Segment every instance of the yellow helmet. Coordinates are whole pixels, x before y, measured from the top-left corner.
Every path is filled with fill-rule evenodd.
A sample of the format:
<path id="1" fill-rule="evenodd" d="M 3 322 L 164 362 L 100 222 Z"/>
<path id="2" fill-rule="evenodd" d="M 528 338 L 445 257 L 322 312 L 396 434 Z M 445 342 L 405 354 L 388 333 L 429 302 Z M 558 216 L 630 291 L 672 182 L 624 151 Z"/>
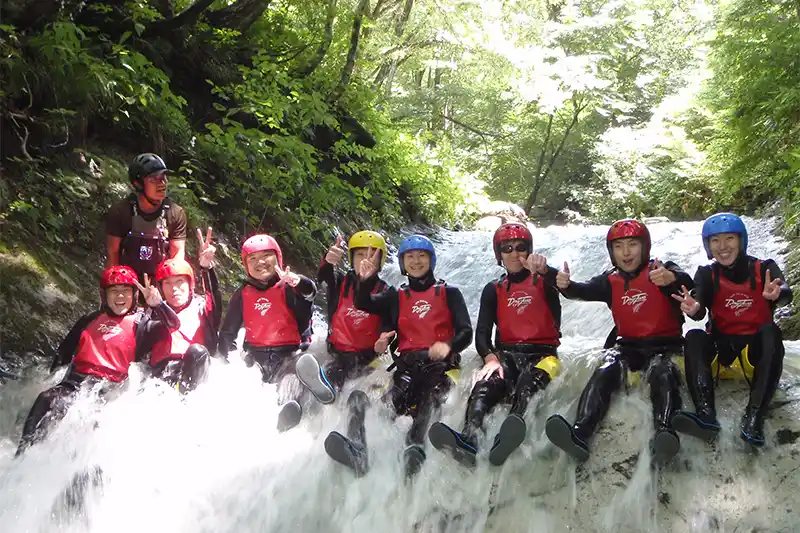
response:
<path id="1" fill-rule="evenodd" d="M 352 235 L 348 243 L 348 247 L 349 259 L 352 266 L 354 262 L 353 259 L 354 250 L 358 248 L 377 248 L 382 251 L 381 258 L 381 268 L 383 267 L 387 259 L 388 252 L 385 239 L 377 232 L 365 230 L 356 233 Z"/>

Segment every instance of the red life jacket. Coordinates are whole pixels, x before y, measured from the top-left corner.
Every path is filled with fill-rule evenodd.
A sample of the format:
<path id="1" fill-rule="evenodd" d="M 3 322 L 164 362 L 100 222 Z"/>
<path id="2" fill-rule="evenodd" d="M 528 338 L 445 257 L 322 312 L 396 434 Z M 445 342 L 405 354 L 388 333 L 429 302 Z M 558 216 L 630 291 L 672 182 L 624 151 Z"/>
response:
<path id="1" fill-rule="evenodd" d="M 191 303 L 177 313 L 180 323 L 179 328 L 170 331 L 170 336 L 155 343 L 151 351 L 150 364 L 155 365 L 166 359 L 182 359 L 191 344 L 197 343 L 206 345 L 205 324 L 207 317 L 205 313 L 205 299 L 194 298 Z"/>
<path id="2" fill-rule="evenodd" d="M 673 300 L 662 292 L 659 287 L 649 280 L 649 268 L 644 267 L 636 277 L 627 282 L 617 271 L 609 275 L 612 292 L 612 314 L 619 337 L 626 338 L 679 337 L 682 333 L 682 328 L 680 320 L 681 312 L 672 304 Z"/>
<path id="3" fill-rule="evenodd" d="M 352 287 L 352 279 L 348 276 L 342 281 L 339 296 L 338 305 L 331 322 L 329 341 L 333 348 L 340 352 L 360 352 L 373 349 L 380 335 L 381 317 L 358 309 L 354 305 L 354 291 Z M 385 282 L 378 280 L 371 294 L 377 294 L 385 289 Z"/>
<path id="4" fill-rule="evenodd" d="M 253 346 L 270 347 L 300 345 L 301 339 L 295 314 L 287 305 L 286 296 L 286 284 L 282 281 L 278 281 L 275 285 L 265 290 L 260 290 L 247 283 L 242 290 L 243 322 L 245 329 L 245 342 Z"/>
<path id="5" fill-rule="evenodd" d="M 773 313 L 770 304 L 763 296 L 764 284 L 761 275 L 761 264 L 760 260 L 754 260 L 754 277 L 742 284 L 736 284 L 720 274 L 719 267 L 716 263 L 712 265 L 712 276 L 715 286 L 715 290 L 711 308 L 712 325 L 723 334 L 738 335 L 753 335 L 764 325 L 773 322 Z"/>
<path id="6" fill-rule="evenodd" d="M 454 331 L 451 312 L 447 304 L 446 293 L 446 286 L 444 282 L 437 282 L 425 291 L 417 292 L 404 287 L 398 292 L 399 304 L 398 329 L 398 349 L 400 353 L 427 349 L 437 341 L 449 341 L 454 336 Z"/>
<path id="7" fill-rule="evenodd" d="M 533 274 L 519 283 L 510 283 L 504 275 L 496 282 L 497 306 L 497 327 L 500 343 L 509 345 L 518 344 L 542 344 L 560 346 L 559 333 L 552 313 L 546 299 L 544 281 L 544 276 Z"/>
<path id="8" fill-rule="evenodd" d="M 122 316 L 114 316 L 108 313 L 104 312 L 90 322 L 81 334 L 76 355 L 73 359 L 73 365 L 76 372 L 83 374 L 95 376 L 117 382 L 121 382 L 127 378 L 129 365 L 135 360 L 135 350 L 136 344 L 135 337 L 136 323 L 139 313 L 133 313 Z"/>

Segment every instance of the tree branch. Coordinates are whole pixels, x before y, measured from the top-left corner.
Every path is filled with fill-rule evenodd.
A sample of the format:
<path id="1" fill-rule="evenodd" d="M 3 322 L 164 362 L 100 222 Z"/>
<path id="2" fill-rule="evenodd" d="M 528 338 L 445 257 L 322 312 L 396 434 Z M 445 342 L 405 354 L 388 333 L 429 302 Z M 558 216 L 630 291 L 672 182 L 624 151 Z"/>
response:
<path id="1" fill-rule="evenodd" d="M 237 0 L 237 1 L 220 10 L 213 11 L 208 14 L 207 18 L 214 26 L 237 30 L 243 33 L 258 20 L 270 4 L 270 0 Z"/>
<path id="2" fill-rule="evenodd" d="M 299 72 L 300 77 L 305 77 L 311 75 L 321 63 L 326 55 L 332 41 L 333 35 L 333 25 L 335 20 L 337 0 L 328 0 L 328 8 L 323 39 L 316 51 L 315 55 L 306 67 Z"/>
<path id="3" fill-rule="evenodd" d="M 195 24 L 203 12 L 205 11 L 213 4 L 214 0 L 197 0 L 195 3 L 177 15 L 171 18 L 155 22 L 148 26 L 143 33 L 141 37 L 150 37 L 158 35 L 163 35 L 172 32 L 181 27 Z"/>
<path id="4" fill-rule="evenodd" d="M 336 101 L 342 96 L 349 81 L 355 66 L 362 23 L 364 14 L 368 6 L 369 0 L 360 0 L 359 4 L 356 10 L 351 34 L 350 45 L 346 62 L 343 68 L 340 82 L 331 94 L 331 101 Z"/>
<path id="5" fill-rule="evenodd" d="M 502 134 L 497 133 L 484 131 L 476 128 L 445 114 L 444 113 L 443 118 L 464 129 L 482 136 L 486 136 L 496 138 L 503 138 L 507 136 Z"/>

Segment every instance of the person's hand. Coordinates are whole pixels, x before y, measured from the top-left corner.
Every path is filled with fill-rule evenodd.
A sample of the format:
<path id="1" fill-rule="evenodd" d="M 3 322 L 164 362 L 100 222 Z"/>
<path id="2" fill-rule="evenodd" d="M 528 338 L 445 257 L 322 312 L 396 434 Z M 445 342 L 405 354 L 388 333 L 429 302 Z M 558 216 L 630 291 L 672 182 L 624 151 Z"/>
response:
<path id="1" fill-rule="evenodd" d="M 649 278 L 651 282 L 660 287 L 666 286 L 672 283 L 676 280 L 675 274 L 664 266 L 662 262 L 657 258 L 656 258 L 649 273 Z"/>
<path id="2" fill-rule="evenodd" d="M 198 248 L 198 262 L 202 269 L 206 269 L 213 268 L 214 263 L 216 248 L 212 243 L 212 228 L 208 226 L 205 239 L 203 237 L 201 230 L 197 228 Z"/>
<path id="3" fill-rule="evenodd" d="M 776 278 L 775 280 L 771 280 L 771 274 L 769 270 L 767 270 L 764 282 L 764 288 L 762 294 L 764 298 L 770 301 L 776 301 L 780 296 L 781 290 L 781 286 L 784 284 L 780 278 Z"/>
<path id="4" fill-rule="evenodd" d="M 145 283 L 144 286 L 138 282 L 138 280 L 135 281 L 137 287 L 142 293 L 148 306 L 151 307 L 157 307 L 162 303 L 163 299 L 160 292 L 157 287 L 151 286 L 149 278 L 147 274 L 144 274 L 144 279 Z M 135 307 L 136 303 L 134 300 L 133 304 Z"/>
<path id="5" fill-rule="evenodd" d="M 381 333 L 378 340 L 374 343 L 374 349 L 375 353 L 379 354 L 383 354 L 388 348 L 390 344 L 396 335 L 396 331 L 390 331 Z"/>
<path id="6" fill-rule="evenodd" d="M 281 280 L 291 287 L 295 287 L 299 284 L 300 280 L 299 275 L 291 271 L 291 268 L 287 265 L 285 269 L 281 269 L 279 266 L 275 266 L 275 270 Z"/>
<path id="7" fill-rule="evenodd" d="M 368 249 L 367 258 L 362 260 L 358 266 L 358 273 L 360 281 L 366 281 L 376 274 L 380 268 L 381 250 L 370 247 Z"/>
<path id="8" fill-rule="evenodd" d="M 532 273 L 537 273 L 541 275 L 547 274 L 547 258 L 542 255 L 534 253 L 530 253 L 522 262 L 523 266 L 527 269 Z"/>
<path id="9" fill-rule="evenodd" d="M 428 351 L 428 355 L 431 360 L 435 361 L 439 361 L 444 359 L 451 353 L 451 349 L 449 345 L 440 341 L 438 341 L 431 345 Z"/>
<path id="10" fill-rule="evenodd" d="M 476 376 L 476 381 L 488 380 L 494 373 L 498 374 L 501 379 L 504 378 L 504 371 L 498 357 L 494 354 L 488 354 L 485 358 L 483 367 L 478 372 Z"/>
<path id="11" fill-rule="evenodd" d="M 558 271 L 556 278 L 556 284 L 558 288 L 563 290 L 567 288 L 571 283 L 570 276 L 570 272 L 567 261 L 564 261 L 563 269 Z"/>
<path id="12" fill-rule="evenodd" d="M 688 290 L 685 286 L 682 286 L 682 294 L 672 294 L 671 297 L 681 303 L 680 307 L 682 312 L 691 317 L 698 313 L 702 305 L 694 299 L 690 294 Z"/>
<path id="13" fill-rule="evenodd" d="M 337 236 L 335 243 L 328 250 L 325 257 L 325 261 L 331 265 L 335 265 L 339 264 L 342 260 L 344 256 L 345 251 L 343 238 L 341 236 Z"/>

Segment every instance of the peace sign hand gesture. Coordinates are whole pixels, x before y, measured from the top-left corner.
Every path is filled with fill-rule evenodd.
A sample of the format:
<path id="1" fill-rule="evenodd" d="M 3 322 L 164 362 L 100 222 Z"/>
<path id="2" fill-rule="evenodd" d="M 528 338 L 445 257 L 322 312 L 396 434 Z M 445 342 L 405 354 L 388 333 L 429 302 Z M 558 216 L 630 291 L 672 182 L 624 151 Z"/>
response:
<path id="1" fill-rule="evenodd" d="M 205 239 L 203 237 L 201 230 L 197 228 L 198 248 L 198 261 L 202 269 L 209 269 L 213 267 L 214 263 L 216 248 L 212 243 L 212 228 L 208 226 Z"/>
<path id="2" fill-rule="evenodd" d="M 776 301 L 780 297 L 781 287 L 783 283 L 781 279 L 777 278 L 774 280 L 771 279 L 771 274 L 769 270 L 767 270 L 764 282 L 764 289 L 762 294 L 764 298 L 770 301 Z"/>
<path id="3" fill-rule="evenodd" d="M 291 267 L 286 266 L 285 270 L 280 268 L 280 267 L 276 265 L 275 270 L 281 280 L 291 287 L 295 287 L 299 284 L 300 280 L 299 275 L 291 271 Z"/>
<path id="4" fill-rule="evenodd" d="M 360 280 L 364 281 L 371 278 L 373 276 L 378 272 L 380 265 L 380 258 L 381 250 L 369 247 L 367 255 L 367 259 L 362 260 L 358 266 L 358 273 Z"/>
<path id="5" fill-rule="evenodd" d="M 149 278 L 147 274 L 144 274 L 144 279 L 145 283 L 143 287 L 137 280 L 136 283 L 137 287 L 143 294 L 146 302 L 149 307 L 157 307 L 161 304 L 163 300 L 160 292 L 156 286 L 151 286 Z"/>
<path id="6" fill-rule="evenodd" d="M 686 286 L 682 286 L 682 294 L 671 294 L 672 298 L 681 303 L 680 307 L 682 312 L 691 317 L 699 312 L 702 305 L 694 299 L 690 294 Z"/>
<path id="7" fill-rule="evenodd" d="M 344 241 L 341 236 L 337 236 L 336 240 L 333 246 L 329 248 L 325 257 L 325 261 L 331 265 L 335 265 L 339 264 L 342 260 L 345 252 L 344 245 Z"/>

